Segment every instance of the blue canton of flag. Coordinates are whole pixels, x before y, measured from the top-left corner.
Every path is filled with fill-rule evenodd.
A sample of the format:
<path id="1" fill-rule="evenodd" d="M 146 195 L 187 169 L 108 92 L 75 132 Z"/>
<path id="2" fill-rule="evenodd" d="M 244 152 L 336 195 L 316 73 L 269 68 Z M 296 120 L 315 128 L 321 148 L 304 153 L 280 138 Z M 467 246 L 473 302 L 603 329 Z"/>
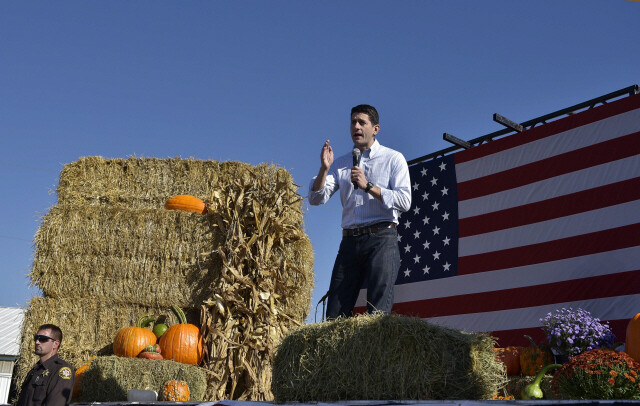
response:
<path id="1" fill-rule="evenodd" d="M 458 215 L 456 178 L 453 154 L 442 158 L 414 165 L 409 168 L 412 187 L 412 208 L 400 216 L 398 228 L 398 241 L 401 259 L 401 265 L 395 285 L 455 276 L 457 272 L 458 242 Z"/>

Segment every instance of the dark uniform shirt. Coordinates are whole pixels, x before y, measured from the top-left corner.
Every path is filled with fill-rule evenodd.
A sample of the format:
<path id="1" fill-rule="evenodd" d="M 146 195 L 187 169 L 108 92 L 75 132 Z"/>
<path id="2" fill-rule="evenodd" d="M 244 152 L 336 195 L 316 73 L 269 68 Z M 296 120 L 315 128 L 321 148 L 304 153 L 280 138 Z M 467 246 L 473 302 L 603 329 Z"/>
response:
<path id="1" fill-rule="evenodd" d="M 60 358 L 55 354 L 44 362 L 38 361 L 27 375 L 22 385 L 20 394 L 16 406 L 39 406 L 43 405 L 52 406 L 64 406 L 69 404 L 72 394 L 75 377 L 75 372 L 72 366 L 68 363 Z"/>

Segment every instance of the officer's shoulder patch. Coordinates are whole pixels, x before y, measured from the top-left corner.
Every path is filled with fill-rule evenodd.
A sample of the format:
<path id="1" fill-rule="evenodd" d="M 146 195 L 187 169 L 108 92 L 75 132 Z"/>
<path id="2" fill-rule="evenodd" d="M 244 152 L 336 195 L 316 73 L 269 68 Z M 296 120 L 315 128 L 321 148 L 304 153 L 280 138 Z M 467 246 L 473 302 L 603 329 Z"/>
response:
<path id="1" fill-rule="evenodd" d="M 59 370 L 58 375 L 63 379 L 71 379 L 72 373 L 71 369 L 68 367 L 63 367 Z"/>

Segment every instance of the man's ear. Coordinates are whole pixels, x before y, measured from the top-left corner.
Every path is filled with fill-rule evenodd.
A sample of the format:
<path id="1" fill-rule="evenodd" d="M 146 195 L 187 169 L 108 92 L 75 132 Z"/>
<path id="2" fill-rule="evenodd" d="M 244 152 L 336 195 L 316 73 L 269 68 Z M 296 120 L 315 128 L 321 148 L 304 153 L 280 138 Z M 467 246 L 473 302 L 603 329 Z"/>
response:
<path id="1" fill-rule="evenodd" d="M 378 133 L 380 129 L 380 125 L 379 124 L 375 124 L 377 125 L 374 125 L 374 135 L 378 135 L 376 134 Z"/>

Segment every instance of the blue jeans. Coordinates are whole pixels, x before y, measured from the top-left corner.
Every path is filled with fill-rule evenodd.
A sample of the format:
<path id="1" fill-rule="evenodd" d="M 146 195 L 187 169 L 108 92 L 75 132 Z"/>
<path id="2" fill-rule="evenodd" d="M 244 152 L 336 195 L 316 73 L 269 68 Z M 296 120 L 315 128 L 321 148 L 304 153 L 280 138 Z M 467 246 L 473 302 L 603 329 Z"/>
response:
<path id="1" fill-rule="evenodd" d="M 394 285 L 400 265 L 400 257 L 397 238 L 397 231 L 391 227 L 369 234 L 357 236 L 346 236 L 342 239 L 333 269 L 329 290 L 326 319 L 331 319 L 341 316 L 351 316 L 356 301 L 361 288 L 367 288 L 367 311 L 370 313 L 376 310 L 387 313 L 391 312 L 394 296 Z"/>

